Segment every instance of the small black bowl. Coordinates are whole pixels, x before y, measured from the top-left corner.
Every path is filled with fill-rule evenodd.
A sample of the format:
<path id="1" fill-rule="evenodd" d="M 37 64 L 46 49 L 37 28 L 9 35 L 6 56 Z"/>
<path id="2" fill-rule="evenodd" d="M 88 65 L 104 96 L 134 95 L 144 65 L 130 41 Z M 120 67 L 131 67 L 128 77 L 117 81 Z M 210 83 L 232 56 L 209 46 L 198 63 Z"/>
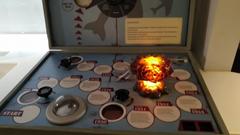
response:
<path id="1" fill-rule="evenodd" d="M 129 91 L 125 89 L 120 89 L 116 91 L 115 94 L 115 98 L 120 101 L 123 102 L 129 99 Z"/>

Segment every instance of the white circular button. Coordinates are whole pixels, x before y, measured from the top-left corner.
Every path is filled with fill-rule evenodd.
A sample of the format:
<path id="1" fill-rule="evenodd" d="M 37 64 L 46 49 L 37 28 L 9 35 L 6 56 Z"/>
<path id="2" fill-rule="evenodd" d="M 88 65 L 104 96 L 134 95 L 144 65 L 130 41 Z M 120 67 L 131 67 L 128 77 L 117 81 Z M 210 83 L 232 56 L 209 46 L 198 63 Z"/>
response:
<path id="1" fill-rule="evenodd" d="M 94 63 L 82 62 L 84 63 L 80 63 L 77 67 L 78 70 L 81 71 L 89 71 L 93 69 L 95 65 Z"/>
<path id="2" fill-rule="evenodd" d="M 49 87 L 53 88 L 54 87 L 58 84 L 58 80 L 54 78 L 47 78 L 49 79 L 44 79 L 39 82 L 37 86 L 39 88 L 45 87 Z"/>
<path id="3" fill-rule="evenodd" d="M 126 62 L 117 62 L 113 64 L 113 69 L 121 72 L 124 71 L 128 70 L 130 67 L 130 63 Z"/>
<path id="4" fill-rule="evenodd" d="M 108 65 L 101 65 L 97 66 L 94 70 L 95 73 L 99 75 L 110 73 L 111 73 L 112 69 L 112 67 Z"/>
<path id="5" fill-rule="evenodd" d="M 60 81 L 60 86 L 64 88 L 71 88 L 76 86 L 80 83 L 81 79 L 76 77 L 68 77 L 64 78 L 64 79 Z"/>
<path id="6" fill-rule="evenodd" d="M 79 88 L 80 86 L 80 89 L 84 91 L 89 92 L 93 91 L 99 88 L 101 84 L 101 82 L 100 81 L 96 81 L 86 80 L 82 82 L 81 81 Z"/>
<path id="7" fill-rule="evenodd" d="M 194 83 L 187 81 L 180 81 L 175 84 L 175 89 L 180 93 L 185 94 L 187 90 L 188 91 L 197 91 L 197 87 Z"/>
<path id="8" fill-rule="evenodd" d="M 135 110 L 132 111 L 128 114 L 127 119 L 130 125 L 136 128 L 137 128 L 141 129 L 150 127 L 153 123 L 154 121 L 154 117 L 152 113 L 148 111 L 133 111 Z"/>
<path id="9" fill-rule="evenodd" d="M 191 74 L 187 71 L 183 69 L 175 69 L 173 73 L 172 72 L 171 76 L 180 80 L 186 80 L 190 78 L 191 76 Z"/>
<path id="10" fill-rule="evenodd" d="M 89 94 L 88 99 L 89 103 L 93 104 L 94 105 L 102 105 L 109 101 L 111 97 L 110 93 L 109 92 L 99 91 L 101 90 L 97 90 Z"/>
<path id="11" fill-rule="evenodd" d="M 179 109 L 175 106 L 156 106 L 154 110 L 154 115 L 160 120 L 166 122 L 173 122 L 179 119 L 180 117 L 180 113 Z"/>
<path id="12" fill-rule="evenodd" d="M 23 115 L 20 117 L 13 117 L 14 121 L 17 123 L 21 124 L 29 122 L 37 118 L 40 113 L 40 108 L 38 106 L 33 105 L 24 107 L 23 108 L 19 110 L 23 111 Z"/>
<path id="13" fill-rule="evenodd" d="M 183 111 L 190 112 L 191 112 L 191 109 L 200 109 L 202 108 L 202 104 L 200 100 L 192 96 L 184 95 L 186 96 L 182 96 L 178 97 L 176 102 L 179 108 L 183 110 Z"/>

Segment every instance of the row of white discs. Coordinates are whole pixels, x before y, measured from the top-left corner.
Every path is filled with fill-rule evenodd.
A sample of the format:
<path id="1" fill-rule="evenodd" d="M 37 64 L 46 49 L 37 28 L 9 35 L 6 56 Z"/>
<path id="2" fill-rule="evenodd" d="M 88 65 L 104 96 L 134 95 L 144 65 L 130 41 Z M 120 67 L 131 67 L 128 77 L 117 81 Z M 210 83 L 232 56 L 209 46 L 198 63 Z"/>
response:
<path id="1" fill-rule="evenodd" d="M 175 106 L 156 106 L 154 109 L 154 114 L 152 114 L 152 112 L 148 111 L 136 111 L 134 110 L 130 111 L 127 117 L 129 124 L 136 128 L 147 128 L 151 126 L 154 122 L 154 115 L 161 121 L 166 122 L 172 122 L 177 121 L 180 117 L 181 114 L 180 113 L 179 109 Z"/>
<path id="2" fill-rule="evenodd" d="M 112 69 L 112 67 L 108 65 L 100 65 L 96 67 L 95 68 L 94 67 L 95 65 L 96 64 L 92 63 L 83 62 L 78 65 L 78 70 L 81 71 L 89 71 L 93 69 L 93 67 L 96 74 L 101 75 L 105 73 L 111 73 Z M 81 79 L 80 77 L 66 77 L 60 81 L 60 86 L 64 88 L 70 88 L 74 87 L 80 83 Z M 191 76 L 191 75 L 188 71 L 181 69 L 175 69 L 171 76 L 180 80 L 186 80 L 190 78 Z M 48 79 L 44 79 L 38 83 L 38 88 L 44 87 L 45 86 L 54 87 L 58 84 L 58 80 L 53 78 L 46 78 Z M 114 70 L 119 71 L 126 71 L 128 68 L 129 70 L 130 65 L 128 62 L 118 62 L 113 65 Z M 84 84 L 94 83 L 92 84 L 97 83 L 96 85 L 96 87 L 98 83 L 96 82 L 90 82 L 87 80 L 85 81 L 80 85 L 80 89 L 82 85 L 84 91 L 92 91 L 87 89 L 92 89 L 90 88 L 86 88 L 83 86 L 88 86 Z M 192 84 L 188 83 L 187 86 L 191 86 L 192 88 L 188 90 L 194 89 Z M 179 85 L 177 85 L 177 91 L 180 88 L 181 84 Z M 95 85 L 90 85 L 90 86 L 94 86 Z M 184 91 L 179 91 L 182 92 Z"/>
<path id="3" fill-rule="evenodd" d="M 94 71 L 95 73 L 100 75 L 104 73 L 110 73 L 112 71 L 112 67 L 107 65 L 100 65 L 95 68 L 95 63 L 93 62 L 83 62 L 79 64 L 78 63 L 77 69 L 80 71 L 91 71 L 94 67 Z M 60 86 L 64 88 L 71 88 L 76 86 L 80 83 L 81 79 L 80 77 L 67 77 L 60 81 Z M 52 88 L 54 87 L 58 84 L 58 80 L 54 78 L 46 78 L 48 79 L 43 79 L 43 80 L 39 82 L 37 87 L 39 88 L 47 86 Z M 85 84 L 94 83 L 96 84 L 94 85 L 88 85 L 91 86 L 95 86 L 99 85 L 99 82 L 90 82 L 87 80 L 84 82 L 83 82 L 82 86 L 89 86 Z M 92 89 L 90 88 L 86 88 L 86 92 L 88 89 Z M 84 88 L 83 89 L 84 91 Z"/>
<path id="4" fill-rule="evenodd" d="M 174 121 L 174 120 L 178 118 L 178 114 L 179 114 L 180 117 L 180 112 L 178 113 L 178 109 L 173 106 L 171 107 L 156 107 L 154 111 L 155 115 L 161 120 L 168 122 Z M 14 120 L 18 123 L 25 123 L 30 121 L 36 118 L 40 112 L 40 111 L 39 107 L 35 106 L 28 106 L 21 109 L 22 110 L 25 112 L 23 116 L 21 117 L 15 117 Z M 96 105 L 100 105 L 106 103 L 110 98 L 110 94 L 107 92 L 106 92 L 95 91 L 90 94 L 89 94 L 88 98 L 89 102 Z M 100 87 L 100 81 L 96 81 L 84 80 L 80 85 L 80 89 L 84 90 L 82 91 L 87 91 L 89 92 L 95 90 Z M 70 88 L 75 86 L 79 84 L 81 80 L 79 79 L 81 78 L 73 77 L 65 77 L 60 83 L 61 86 L 65 88 Z M 51 78 L 47 78 L 49 79 L 45 79 L 39 82 L 38 87 L 40 88 L 44 86 L 55 87 L 58 83 L 57 79 Z M 176 116 L 165 116 L 161 113 L 167 112 L 165 111 L 169 111 L 173 113 L 165 113 L 166 115 L 169 114 L 173 114 Z M 135 119 L 133 118 L 131 114 L 134 114 L 134 111 L 132 111 L 128 117 L 128 119 Z M 192 107 L 190 107 L 186 107 L 184 108 L 188 108 L 184 110 L 186 111 L 190 109 L 187 109 Z M 149 119 L 151 122 L 151 116 L 148 115 L 150 119 Z M 181 100 L 179 100 L 179 104 L 181 104 Z M 135 126 L 136 127 L 141 128 L 141 126 Z M 138 112 L 136 112 L 140 114 L 142 113 Z M 131 120 L 130 121 L 129 123 L 131 124 Z M 142 126 L 143 127 L 147 126 L 145 125 L 146 126 Z M 160 114 L 162 115 L 157 115 Z"/>
<path id="5" fill-rule="evenodd" d="M 81 82 L 81 79 L 76 77 L 67 77 L 60 81 L 60 86 L 64 88 L 71 88 L 76 86 L 79 84 L 80 84 L 79 87 L 82 91 L 87 92 L 91 92 L 93 93 L 89 94 L 88 99 L 91 104 L 97 105 L 101 105 L 105 103 L 110 99 L 110 95 L 109 92 L 102 92 L 98 90 L 97 90 L 101 85 L 101 81 L 99 80 L 85 80 Z M 40 88 L 43 86 L 55 87 L 58 83 L 57 79 L 53 78 L 49 78 L 48 80 L 43 80 L 39 82 L 38 87 Z"/>
<path id="6" fill-rule="evenodd" d="M 106 65 L 99 65 L 95 67 L 95 63 L 87 62 L 80 63 L 77 67 L 78 70 L 81 71 L 91 71 L 94 67 L 94 72 L 99 75 L 101 75 L 105 73 L 110 73 L 112 71 L 112 67 L 113 67 L 114 70 L 118 71 L 122 72 L 120 71 L 125 71 L 129 69 L 130 67 L 130 63 L 124 61 L 122 62 L 117 62 L 112 65 L 114 66 L 110 67 L 112 66 Z M 172 72 L 171 77 L 178 78 L 176 79 L 182 80 L 186 80 L 190 78 L 191 76 L 191 74 L 187 71 L 183 69 L 175 69 L 173 73 Z"/>
<path id="7" fill-rule="evenodd" d="M 95 63 L 91 62 L 82 62 L 84 63 L 80 63 L 77 67 L 78 70 L 81 71 L 91 71 L 94 67 L 94 72 L 99 75 L 102 75 L 104 73 L 110 73 L 112 71 L 112 67 L 113 67 L 114 70 L 119 71 L 125 71 L 129 69 L 130 67 L 130 63 L 126 62 L 117 62 L 112 65 L 114 66 L 110 67 L 112 66 L 106 65 L 99 65 L 95 67 Z"/>
<path id="8" fill-rule="evenodd" d="M 194 92 L 198 92 L 198 90 L 197 86 L 193 83 L 189 81 L 185 81 L 191 77 L 191 75 L 188 71 L 181 69 L 176 69 L 171 76 L 178 79 L 179 80 L 174 86 L 176 90 L 177 91 L 182 94 L 188 94 L 186 93 L 187 91 Z M 180 108 L 185 111 L 190 112 L 191 112 L 191 109 L 202 109 L 202 105 L 201 101 L 197 98 L 192 96 L 184 95 L 179 97 L 176 102 L 179 108 Z"/>
<path id="9" fill-rule="evenodd" d="M 156 106 L 153 111 L 154 115 L 150 112 L 151 111 L 137 111 L 133 110 L 128 113 L 127 119 L 130 125 L 131 125 L 136 128 L 146 128 L 151 126 L 154 122 L 154 116 L 155 115 L 158 119 L 164 122 L 172 122 L 177 121 L 180 117 L 180 110 L 175 106 Z M 22 116 L 23 117 L 14 117 L 14 121 L 17 123 L 26 123 L 31 121 L 35 119 L 40 113 L 40 108 L 34 105 L 30 105 L 30 106 L 23 107 L 21 110 L 24 112 Z M 187 112 L 189 112 L 194 108 L 202 108 L 202 105 L 200 101 L 195 98 L 191 96 L 181 96 L 176 100 L 178 107 Z M 118 121 L 122 119 L 126 116 L 126 109 L 123 105 L 123 112 L 122 116 L 117 120 L 113 121 L 114 122 Z M 109 97 L 105 97 L 104 99 L 110 99 L 110 94 Z M 103 108 L 109 104 L 105 104 L 102 108 Z M 105 103 L 105 101 L 101 103 L 99 104 Z M 98 103 L 100 102 L 96 102 L 94 103 Z M 102 118 L 104 118 L 103 115 Z"/>
<path id="10" fill-rule="evenodd" d="M 187 112 L 191 112 L 191 109 L 198 109 L 202 108 L 202 105 L 200 101 L 195 98 L 191 96 L 183 95 L 185 96 L 181 96 L 177 99 L 176 103 L 178 107 L 171 105 L 167 106 L 157 106 L 153 109 L 153 113 L 149 110 L 144 110 L 144 108 L 139 110 L 133 110 L 131 111 L 127 114 L 126 108 L 122 105 L 118 103 L 115 103 L 111 102 L 106 104 L 102 106 L 100 110 L 100 114 L 101 118 L 109 121 L 110 122 L 116 122 L 121 120 L 122 119 L 127 115 L 127 120 L 129 124 L 135 128 L 147 128 L 153 125 L 154 121 L 154 116 L 157 117 L 160 121 L 170 123 L 170 122 L 174 122 L 176 121 L 180 118 L 181 114 L 180 109 L 179 111 L 178 106 L 180 108 L 183 110 Z M 113 104 L 117 105 L 122 108 L 122 115 L 118 117 L 119 118 L 112 120 L 111 118 L 110 120 L 105 117 L 104 117 L 102 113 L 104 108 Z M 117 112 L 119 111 L 114 111 Z"/>
<path id="11" fill-rule="evenodd" d="M 133 127 L 138 128 L 146 128 L 151 126 L 154 122 L 154 116 L 156 116 L 160 121 L 167 122 L 174 122 L 178 120 L 180 118 L 181 114 L 180 109 L 179 111 L 178 107 L 182 109 L 183 110 L 187 112 L 191 112 L 191 109 L 200 109 L 202 108 L 202 104 L 197 98 L 190 96 L 185 95 L 183 96 L 178 97 L 177 102 L 176 100 L 177 107 L 173 105 L 169 106 L 156 106 L 153 111 L 154 115 L 149 111 L 131 111 L 128 115 L 127 117 L 128 121 Z"/>
<path id="12" fill-rule="evenodd" d="M 81 78 L 79 77 L 67 77 L 63 79 L 59 83 L 62 88 L 72 88 L 78 85 L 79 85 L 79 86 L 81 90 L 89 92 L 95 90 L 100 87 L 101 81 L 99 80 L 85 80 L 81 82 Z M 46 87 L 47 86 L 53 88 L 58 84 L 58 80 L 54 78 L 50 78 L 42 80 L 38 83 L 38 88 Z"/>
<path id="13" fill-rule="evenodd" d="M 64 78 L 60 82 L 60 86 L 64 88 L 71 88 L 76 86 L 80 83 L 81 79 L 80 77 L 72 76 Z M 196 90 L 196 86 L 193 83 L 185 81 L 183 82 L 184 81 L 177 83 L 175 87 L 180 93 L 184 93 L 183 89 L 192 90 Z M 58 80 L 54 78 L 48 78 L 41 80 L 38 84 L 38 88 L 48 86 L 53 88 L 54 87 L 58 84 Z M 181 78 L 181 80 L 185 80 L 189 78 L 190 78 L 191 74 L 188 72 L 184 70 L 176 69 L 172 75 L 171 75 L 172 77 Z M 86 80 L 80 84 L 80 88 L 84 91 L 92 91 L 90 90 L 95 88 L 86 88 L 86 86 L 89 87 L 93 86 L 97 87 L 99 84 L 99 82 Z M 100 74 L 104 73 L 108 73 L 112 70 L 110 66 L 105 65 L 101 65 L 95 68 L 96 73 Z M 122 69 L 118 68 L 118 71 Z"/>

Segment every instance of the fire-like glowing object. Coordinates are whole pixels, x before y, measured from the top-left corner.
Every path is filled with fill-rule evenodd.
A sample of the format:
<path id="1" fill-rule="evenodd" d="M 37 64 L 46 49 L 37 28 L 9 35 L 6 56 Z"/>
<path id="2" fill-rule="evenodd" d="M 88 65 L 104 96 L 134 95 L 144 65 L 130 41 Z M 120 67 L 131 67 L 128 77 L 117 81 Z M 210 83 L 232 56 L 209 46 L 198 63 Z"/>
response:
<path id="1" fill-rule="evenodd" d="M 137 83 L 137 87 L 141 88 L 140 91 L 143 91 L 147 93 L 157 92 L 161 92 L 164 88 L 164 83 L 162 82 L 156 82 L 156 83 L 148 81 L 138 81 Z"/>
<path id="2" fill-rule="evenodd" d="M 150 56 L 148 57 L 146 57 L 142 59 L 140 59 L 139 63 L 141 64 L 154 65 L 158 65 L 163 64 L 164 60 L 163 61 L 162 57 L 158 57 Z"/>
<path id="3" fill-rule="evenodd" d="M 162 56 L 142 56 L 137 58 L 132 67 L 133 72 L 137 74 L 138 80 L 142 80 L 154 82 L 158 82 L 163 80 L 168 76 L 171 74 L 171 70 L 170 61 L 164 57 Z"/>
<path id="4" fill-rule="evenodd" d="M 170 61 L 166 58 L 160 55 L 155 55 L 153 56 L 141 56 L 137 57 L 137 58 L 131 66 L 132 72 L 136 74 L 138 80 L 136 86 L 137 91 L 142 95 L 147 96 L 154 97 L 158 97 L 164 89 L 164 79 L 168 77 L 172 72 Z"/>

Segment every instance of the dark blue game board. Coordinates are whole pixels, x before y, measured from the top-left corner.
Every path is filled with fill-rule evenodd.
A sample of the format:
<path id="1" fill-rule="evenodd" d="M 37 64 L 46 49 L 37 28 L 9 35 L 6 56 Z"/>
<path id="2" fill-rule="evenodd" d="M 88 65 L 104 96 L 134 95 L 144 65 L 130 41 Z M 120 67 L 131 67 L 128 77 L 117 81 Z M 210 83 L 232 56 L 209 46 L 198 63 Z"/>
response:
<path id="1" fill-rule="evenodd" d="M 31 90 L 38 89 L 38 83 L 42 80 L 52 78 L 58 79 L 58 84 L 53 87 L 54 94 L 50 94 L 50 101 L 52 102 L 60 96 L 67 95 L 80 96 L 85 102 L 87 107 L 86 112 L 82 118 L 70 124 L 65 124 L 63 128 L 92 129 L 96 128 L 99 129 L 103 129 L 125 131 L 139 131 L 160 133 L 161 132 L 172 133 L 184 131 L 191 132 L 205 132 L 218 133 L 220 132 L 211 110 L 205 97 L 203 90 L 196 77 L 187 54 L 163 54 L 167 57 L 173 60 L 177 58 L 185 59 L 185 63 L 172 64 L 173 69 L 177 70 L 181 69 L 185 70 L 191 74 L 191 76 L 185 80 L 180 80 L 173 77 L 169 77 L 165 80 L 166 84 L 165 90 L 168 94 L 160 96 L 158 99 L 153 99 L 141 96 L 133 89 L 136 83 L 136 79 L 117 81 L 117 78 L 112 75 L 97 75 L 93 70 L 87 71 L 79 71 L 76 67 L 69 70 L 64 68 L 58 68 L 61 59 L 72 56 L 82 56 L 85 61 L 94 61 L 95 65 L 93 69 L 99 65 L 108 65 L 112 68 L 114 61 L 118 61 L 132 63 L 139 54 L 117 54 L 119 55 L 111 54 L 69 54 L 56 52 L 52 52 L 47 58 L 41 66 L 31 76 L 28 81 L 24 83 L 23 87 L 19 88 L 18 92 L 11 100 L 1 111 L 2 112 L 9 110 L 20 110 L 24 107 L 33 105 L 39 107 L 40 111 L 38 115 L 30 121 L 22 123 L 9 116 L 0 116 L 0 125 L 19 125 L 27 127 L 34 127 L 38 126 L 45 127 L 53 127 L 60 126 L 48 121 L 46 117 L 46 110 L 49 104 L 49 103 L 40 104 L 39 100 L 31 104 L 26 105 L 22 105 L 18 103 L 17 99 L 23 92 Z M 110 93 L 112 99 L 114 97 L 116 91 L 120 89 L 127 89 L 130 93 L 130 98 L 134 99 L 131 105 L 127 106 L 123 104 L 126 109 L 126 114 L 121 120 L 114 122 L 101 121 L 100 113 L 100 108 L 106 104 L 114 101 L 110 100 L 101 105 L 94 105 L 89 102 L 88 97 L 90 93 L 95 91 L 88 92 L 84 91 L 78 86 L 85 80 L 90 78 L 101 78 L 101 85 L 97 90 L 103 88 Z M 153 114 L 153 120 L 150 125 L 144 128 L 136 128 L 129 123 L 128 114 L 137 108 L 141 111 L 144 107 L 149 109 L 144 110 Z M 176 120 L 170 122 L 161 120 L 154 113 L 155 106 L 176 106 L 180 113 Z M 188 112 L 176 103 L 178 98 L 187 95 L 198 99 L 203 106 L 197 110 Z M 81 82 L 72 88 L 63 88 L 59 84 L 63 78 L 73 75 L 82 75 Z M 194 83 L 198 89 L 194 92 L 186 93 L 185 94 L 181 93 L 176 90 L 175 84 L 181 81 L 186 81 Z M 136 127 L 141 121 L 135 123 Z M 187 107 L 191 102 L 185 104 Z M 142 122 L 146 121 L 150 121 L 142 119 Z M 171 115 L 175 117 L 175 113 Z M 167 113 L 173 113 L 176 111 L 170 112 Z M 122 104 L 121 102 L 115 101 L 119 103 Z M 196 125 L 191 125 L 192 123 Z"/>

